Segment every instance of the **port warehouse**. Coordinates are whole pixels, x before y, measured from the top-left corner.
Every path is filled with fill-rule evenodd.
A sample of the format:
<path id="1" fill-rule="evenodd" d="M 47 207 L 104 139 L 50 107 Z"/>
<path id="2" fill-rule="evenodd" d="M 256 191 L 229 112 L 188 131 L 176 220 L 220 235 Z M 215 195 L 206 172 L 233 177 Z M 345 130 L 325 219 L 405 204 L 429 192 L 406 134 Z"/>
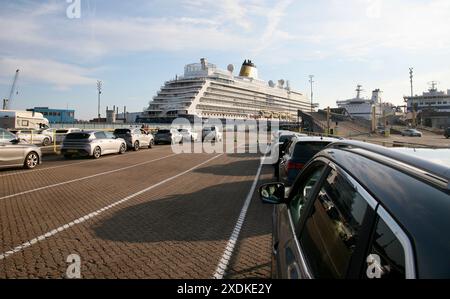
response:
<path id="1" fill-rule="evenodd" d="M 69 109 L 54 109 L 47 107 L 33 107 L 35 108 L 27 109 L 27 111 L 34 112 L 42 113 L 44 117 L 48 119 L 49 123 L 74 123 L 75 121 L 75 110 Z"/>

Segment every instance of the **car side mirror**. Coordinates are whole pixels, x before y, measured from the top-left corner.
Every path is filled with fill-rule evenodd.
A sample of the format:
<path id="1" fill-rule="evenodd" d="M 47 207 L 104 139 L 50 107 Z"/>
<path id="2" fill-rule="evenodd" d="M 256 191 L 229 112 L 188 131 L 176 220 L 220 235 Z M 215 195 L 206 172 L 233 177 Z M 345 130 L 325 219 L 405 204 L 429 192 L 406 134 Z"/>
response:
<path id="1" fill-rule="evenodd" d="M 285 185 L 281 183 L 269 183 L 271 184 L 266 184 L 261 186 L 259 189 L 260 198 L 263 203 L 268 204 L 274 204 L 276 205 L 285 203 Z"/>
<path id="2" fill-rule="evenodd" d="M 11 143 L 14 144 L 19 144 L 21 140 L 18 138 L 11 140 Z"/>

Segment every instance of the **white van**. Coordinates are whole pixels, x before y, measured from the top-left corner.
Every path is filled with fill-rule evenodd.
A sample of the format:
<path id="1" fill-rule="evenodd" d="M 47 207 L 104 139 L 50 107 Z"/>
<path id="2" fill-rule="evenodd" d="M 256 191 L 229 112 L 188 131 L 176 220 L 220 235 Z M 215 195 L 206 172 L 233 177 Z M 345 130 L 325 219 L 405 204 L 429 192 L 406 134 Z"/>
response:
<path id="1" fill-rule="evenodd" d="M 49 128 L 49 121 L 44 117 L 42 113 L 35 112 L 29 111 L 7 110 L 0 110 L 0 127 L 5 129 L 16 130 L 23 130 L 21 129 L 30 130 L 40 130 Z"/>

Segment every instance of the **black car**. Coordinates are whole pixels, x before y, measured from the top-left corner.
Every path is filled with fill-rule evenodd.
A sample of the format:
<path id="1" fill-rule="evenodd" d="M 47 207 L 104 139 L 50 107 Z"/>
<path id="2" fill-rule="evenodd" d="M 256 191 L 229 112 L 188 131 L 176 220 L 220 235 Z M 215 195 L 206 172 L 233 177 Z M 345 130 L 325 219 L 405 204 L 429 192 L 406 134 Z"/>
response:
<path id="1" fill-rule="evenodd" d="M 366 279 L 380 278 L 384 279 L 423 278 L 450 278 L 450 238 L 447 232 L 450 227 L 450 167 L 428 161 L 378 146 L 356 141 L 340 141 L 332 144 L 315 156 L 298 176 L 288 196 L 285 196 L 284 184 L 278 183 L 266 184 L 259 189 L 262 202 L 276 205 L 273 216 L 273 247 L 272 272 L 274 278 L 343 278 Z"/>
<path id="2" fill-rule="evenodd" d="M 447 139 L 450 138 L 450 127 L 449 127 L 445 130 L 444 135 Z"/>
<path id="3" fill-rule="evenodd" d="M 297 136 L 291 139 L 283 153 L 278 165 L 277 180 L 283 182 L 287 186 L 291 185 L 301 170 L 307 163 L 312 158 L 319 152 L 331 143 L 338 141 L 338 139 L 312 136 L 307 137 Z"/>

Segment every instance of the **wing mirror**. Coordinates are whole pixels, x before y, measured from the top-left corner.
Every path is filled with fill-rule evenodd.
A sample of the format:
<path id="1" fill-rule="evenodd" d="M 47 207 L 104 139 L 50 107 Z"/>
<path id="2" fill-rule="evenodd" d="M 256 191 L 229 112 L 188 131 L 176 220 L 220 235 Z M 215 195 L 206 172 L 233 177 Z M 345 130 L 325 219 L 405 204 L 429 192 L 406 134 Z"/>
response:
<path id="1" fill-rule="evenodd" d="M 269 183 L 271 184 L 266 184 L 261 186 L 259 189 L 260 198 L 263 203 L 268 204 L 276 204 L 274 205 L 282 204 L 286 202 L 285 197 L 285 185 L 281 183 Z"/>

